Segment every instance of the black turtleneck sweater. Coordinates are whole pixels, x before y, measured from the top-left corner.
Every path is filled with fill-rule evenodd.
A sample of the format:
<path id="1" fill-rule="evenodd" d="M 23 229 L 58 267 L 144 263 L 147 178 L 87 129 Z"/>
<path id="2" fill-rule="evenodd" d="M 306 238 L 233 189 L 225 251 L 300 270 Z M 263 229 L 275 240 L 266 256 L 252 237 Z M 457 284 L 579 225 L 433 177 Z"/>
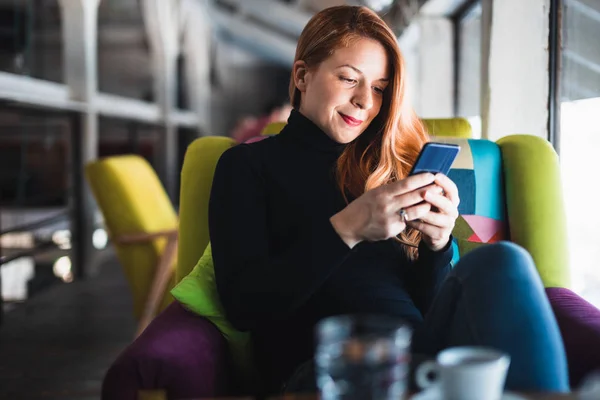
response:
<path id="1" fill-rule="evenodd" d="M 314 348 L 313 329 L 316 322 L 326 316 L 351 313 L 375 313 L 399 316 L 416 326 L 420 323 L 433 298 L 439 285 L 450 269 L 452 245 L 435 254 L 421 243 L 418 262 L 410 261 L 399 244 L 393 239 L 375 242 L 362 242 L 351 250 L 340 238 L 330 223 L 330 218 L 346 206 L 335 180 L 336 161 L 345 146 L 334 141 L 299 112 L 293 111 L 286 126 L 280 134 L 255 143 L 238 145 L 226 151 L 219 160 L 215 173 L 209 205 L 209 227 L 218 292 L 229 321 L 238 329 L 252 332 L 258 365 L 271 390 L 277 390 L 279 384 L 289 376 L 298 365 L 312 357 Z"/>

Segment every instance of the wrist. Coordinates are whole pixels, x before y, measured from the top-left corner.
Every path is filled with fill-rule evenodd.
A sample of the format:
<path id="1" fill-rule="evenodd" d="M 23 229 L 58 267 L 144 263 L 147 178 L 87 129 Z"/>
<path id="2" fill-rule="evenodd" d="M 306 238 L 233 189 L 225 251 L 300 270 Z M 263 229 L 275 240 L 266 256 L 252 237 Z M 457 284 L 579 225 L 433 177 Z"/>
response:
<path id="1" fill-rule="evenodd" d="M 443 250 L 449 245 L 450 241 L 450 237 L 449 237 L 444 240 L 434 241 L 428 240 L 424 240 L 425 243 L 429 250 L 433 252 L 438 252 Z"/>
<path id="2" fill-rule="evenodd" d="M 341 211 L 330 218 L 330 221 L 334 229 L 347 246 L 352 249 L 355 246 L 362 241 L 355 232 L 355 229 L 346 221 Z"/>

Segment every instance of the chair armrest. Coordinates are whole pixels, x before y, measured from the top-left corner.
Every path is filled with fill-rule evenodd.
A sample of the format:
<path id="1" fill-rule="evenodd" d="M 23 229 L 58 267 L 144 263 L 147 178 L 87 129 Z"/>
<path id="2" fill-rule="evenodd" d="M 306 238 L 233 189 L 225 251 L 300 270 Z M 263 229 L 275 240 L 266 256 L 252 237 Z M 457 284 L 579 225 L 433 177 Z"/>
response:
<path id="1" fill-rule="evenodd" d="M 166 237 L 167 241 L 166 245 L 158 260 L 155 270 L 155 274 L 138 324 L 138 328 L 136 332 L 136 337 L 138 337 L 150 323 L 154 317 L 158 309 L 164 293 L 173 275 L 175 266 L 174 263 L 177 252 L 178 236 L 178 229 L 169 230 L 147 233 L 137 233 L 123 234 L 113 239 L 116 244 L 124 245 L 144 243 L 160 238 Z"/>
<path id="2" fill-rule="evenodd" d="M 600 368 L 600 310 L 596 307 L 567 288 L 546 288 L 546 293 L 555 315 L 563 339 L 569 367 L 569 376 L 571 387 L 579 387 L 585 377 L 590 373 Z"/>
<path id="3" fill-rule="evenodd" d="M 123 245 L 132 244 L 144 243 L 160 238 L 165 237 L 169 238 L 178 236 L 178 229 L 172 229 L 168 230 L 148 233 L 133 233 L 120 235 L 116 237 L 112 238 L 113 242 L 117 244 Z"/>
<path id="4" fill-rule="evenodd" d="M 157 396 L 162 391 L 166 392 L 168 398 L 198 398 L 228 395 L 232 377 L 231 372 L 229 350 L 225 340 L 217 328 L 206 319 L 184 309 L 178 302 L 174 302 L 158 316 L 136 340 L 124 350 L 107 372 L 103 382 L 102 400 L 136 400 L 141 392 L 157 391 Z"/>
<path id="5" fill-rule="evenodd" d="M 511 241 L 523 246 L 532 256 L 545 287 L 569 287 L 569 261 L 565 212 L 558 156 L 549 142 L 541 138 L 529 135 L 511 135 L 497 141 L 502 154 L 505 184 L 506 202 Z"/>

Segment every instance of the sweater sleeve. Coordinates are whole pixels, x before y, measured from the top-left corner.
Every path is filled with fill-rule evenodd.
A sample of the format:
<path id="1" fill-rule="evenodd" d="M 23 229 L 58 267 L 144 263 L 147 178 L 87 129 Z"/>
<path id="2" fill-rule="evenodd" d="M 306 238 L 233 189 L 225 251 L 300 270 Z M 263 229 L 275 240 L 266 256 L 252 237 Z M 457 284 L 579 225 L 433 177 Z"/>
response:
<path id="1" fill-rule="evenodd" d="M 453 256 L 452 235 L 447 245 L 442 249 L 435 252 L 429 249 L 422 240 L 419 244 L 419 257 L 409 268 L 407 276 L 409 292 L 415 304 L 424 316 L 426 314 L 434 299 L 442 283 L 452 268 L 451 263 Z"/>
<path id="2" fill-rule="evenodd" d="M 310 296 L 321 286 L 333 270 L 345 260 L 351 250 L 341 239 L 327 218 L 315 218 L 304 225 L 305 232 L 298 232 L 296 241 L 275 254 L 270 247 L 267 220 L 267 188 L 260 169 L 260 164 L 249 145 L 239 145 L 226 151 L 219 160 L 215 173 L 209 203 L 209 228 L 218 293 L 228 319 L 237 330 L 253 330 L 264 322 L 281 320 L 309 300 Z"/>

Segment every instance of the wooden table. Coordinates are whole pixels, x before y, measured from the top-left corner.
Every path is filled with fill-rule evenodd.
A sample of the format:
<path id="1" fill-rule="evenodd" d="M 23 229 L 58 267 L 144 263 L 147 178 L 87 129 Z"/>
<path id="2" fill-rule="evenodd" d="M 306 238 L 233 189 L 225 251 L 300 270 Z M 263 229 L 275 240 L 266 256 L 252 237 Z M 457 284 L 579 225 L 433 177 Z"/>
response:
<path id="1" fill-rule="evenodd" d="M 576 400 L 577 396 L 573 393 L 567 394 L 550 394 L 534 393 L 530 394 L 526 393 L 518 393 L 529 400 Z M 287 395 L 283 396 L 271 398 L 268 400 L 318 400 L 318 397 L 315 395 Z M 410 396 L 405 399 L 410 400 Z M 231 400 L 237 400 L 236 398 Z"/>
<path id="2" fill-rule="evenodd" d="M 577 400 L 576 394 L 572 393 L 567 394 L 545 393 L 517 393 L 529 400 Z M 283 396 L 273 397 L 267 400 L 318 400 L 318 395 L 285 395 Z M 230 397 L 228 398 L 198 399 L 199 400 L 255 400 L 251 397 Z M 405 399 L 410 400 L 410 396 Z"/>

